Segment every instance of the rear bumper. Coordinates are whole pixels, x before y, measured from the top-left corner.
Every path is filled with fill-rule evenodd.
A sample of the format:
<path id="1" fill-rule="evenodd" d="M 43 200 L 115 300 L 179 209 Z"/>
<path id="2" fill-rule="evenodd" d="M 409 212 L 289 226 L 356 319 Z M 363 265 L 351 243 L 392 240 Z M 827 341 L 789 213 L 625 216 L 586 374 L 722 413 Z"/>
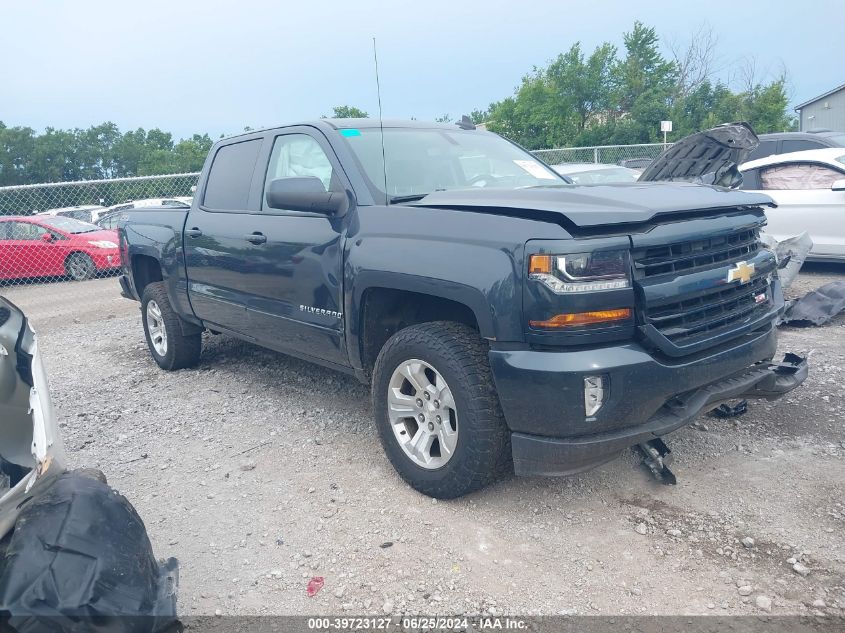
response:
<path id="1" fill-rule="evenodd" d="M 736 398 L 758 398 L 775 400 L 803 383 L 809 373 L 807 360 L 788 353 L 780 364 L 759 363 L 744 371 L 671 399 L 643 424 L 613 432 L 573 438 L 556 438 L 517 433 L 512 434 L 512 448 L 516 474 L 524 475 L 566 475 L 590 469 L 614 458 L 624 449 L 669 433 L 689 423 L 702 412 L 713 408 L 724 401 Z"/>

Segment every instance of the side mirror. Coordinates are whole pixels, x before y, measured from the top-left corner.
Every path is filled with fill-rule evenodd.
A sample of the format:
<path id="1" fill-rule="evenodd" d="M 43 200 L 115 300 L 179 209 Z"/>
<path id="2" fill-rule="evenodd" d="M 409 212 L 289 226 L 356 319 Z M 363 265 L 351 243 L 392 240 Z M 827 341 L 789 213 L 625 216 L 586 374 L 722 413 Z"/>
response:
<path id="1" fill-rule="evenodd" d="M 266 192 L 266 201 L 268 206 L 275 209 L 317 213 L 328 215 L 342 215 L 347 209 L 349 201 L 346 193 L 336 192 L 327 192 L 321 180 L 313 175 L 304 177 L 288 177 L 275 179 L 270 182 Z"/>
<path id="2" fill-rule="evenodd" d="M 845 179 L 841 179 L 834 181 L 831 187 L 832 192 L 833 191 L 845 191 Z"/>
<path id="3" fill-rule="evenodd" d="M 53 241 L 53 237 L 51 233 L 43 233 L 41 236 L 41 240 L 46 243 L 49 243 Z"/>

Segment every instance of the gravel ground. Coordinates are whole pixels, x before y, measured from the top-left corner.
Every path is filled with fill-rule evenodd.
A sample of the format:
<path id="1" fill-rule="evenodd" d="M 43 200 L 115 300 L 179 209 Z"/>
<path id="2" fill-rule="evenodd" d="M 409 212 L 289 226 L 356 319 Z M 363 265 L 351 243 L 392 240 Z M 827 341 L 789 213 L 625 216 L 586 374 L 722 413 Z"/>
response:
<path id="1" fill-rule="evenodd" d="M 435 502 L 404 486 L 382 453 L 371 420 L 368 389 L 351 378 L 225 337 L 207 337 L 200 367 L 168 374 L 155 367 L 143 341 L 138 305 L 119 297 L 116 279 L 0 289 L 26 311 L 38 331 L 71 467 L 97 467 L 140 510 L 158 556 L 177 556 L 181 562 L 180 611 L 183 615 L 332 613 L 663 614 L 843 613 L 845 602 L 845 452 L 845 316 L 822 328 L 782 330 L 781 349 L 812 356 L 808 383 L 779 403 L 753 403 L 748 414 L 732 421 L 707 418 L 668 437 L 679 482 L 674 488 L 650 480 L 631 454 L 587 474 L 563 479 L 509 479 L 460 500 Z M 794 291 L 797 295 L 843 275 L 845 267 L 817 266 L 801 274 Z M 309 599 L 305 587 L 312 576 L 325 576 L 323 591 Z"/>

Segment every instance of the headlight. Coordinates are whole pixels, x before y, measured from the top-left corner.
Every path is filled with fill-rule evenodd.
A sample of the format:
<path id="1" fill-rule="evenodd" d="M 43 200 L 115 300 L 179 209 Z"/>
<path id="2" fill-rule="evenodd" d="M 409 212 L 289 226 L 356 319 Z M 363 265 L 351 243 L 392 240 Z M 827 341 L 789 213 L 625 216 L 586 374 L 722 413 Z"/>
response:
<path id="1" fill-rule="evenodd" d="M 557 294 L 568 294 L 623 289 L 631 286 L 630 273 L 629 254 L 627 250 L 610 250 L 590 253 L 583 253 L 560 255 L 531 255 L 529 259 L 529 278 L 539 281 Z"/>
<path id="2" fill-rule="evenodd" d="M 88 243 L 93 246 L 98 248 L 107 249 L 115 249 L 119 246 L 117 244 L 111 241 L 105 240 L 99 240 L 97 241 L 89 241 Z"/>

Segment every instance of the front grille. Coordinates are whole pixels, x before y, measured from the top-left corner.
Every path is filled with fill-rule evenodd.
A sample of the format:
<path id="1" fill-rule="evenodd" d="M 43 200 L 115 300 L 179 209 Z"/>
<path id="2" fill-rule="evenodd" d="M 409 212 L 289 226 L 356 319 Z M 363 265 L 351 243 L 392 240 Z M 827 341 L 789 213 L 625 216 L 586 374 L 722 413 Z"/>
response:
<path id="1" fill-rule="evenodd" d="M 686 354 L 710 345 L 732 332 L 740 334 L 746 330 L 746 326 L 769 312 L 773 304 L 769 281 L 774 265 L 772 261 L 760 267 L 760 259 L 754 277 L 747 283 L 727 282 L 723 276 L 726 268 L 739 262 L 752 260 L 761 250 L 758 229 L 744 227 L 735 231 L 682 242 L 635 248 L 633 254 L 635 273 L 644 301 L 641 312 L 643 324 L 652 326 L 675 354 Z M 719 279 L 710 280 L 700 274 L 694 278 L 690 277 L 709 270 Z M 701 288 L 692 293 L 689 288 Z"/>
<path id="2" fill-rule="evenodd" d="M 646 310 L 646 319 L 664 336 L 677 345 L 687 345 L 700 339 L 720 333 L 753 320 L 756 316 L 764 314 L 769 310 L 771 305 L 766 276 L 760 276 L 747 283 L 700 294 L 691 298 L 657 306 L 649 305 Z M 763 300 L 757 300 L 762 294 Z"/>
<path id="3" fill-rule="evenodd" d="M 696 240 L 678 242 L 667 245 L 653 246 L 635 250 L 633 254 L 635 270 L 638 277 L 645 278 L 672 273 L 681 273 L 686 274 L 724 264 L 726 262 L 738 261 L 752 257 L 760 250 L 759 229 L 753 228 Z"/>

